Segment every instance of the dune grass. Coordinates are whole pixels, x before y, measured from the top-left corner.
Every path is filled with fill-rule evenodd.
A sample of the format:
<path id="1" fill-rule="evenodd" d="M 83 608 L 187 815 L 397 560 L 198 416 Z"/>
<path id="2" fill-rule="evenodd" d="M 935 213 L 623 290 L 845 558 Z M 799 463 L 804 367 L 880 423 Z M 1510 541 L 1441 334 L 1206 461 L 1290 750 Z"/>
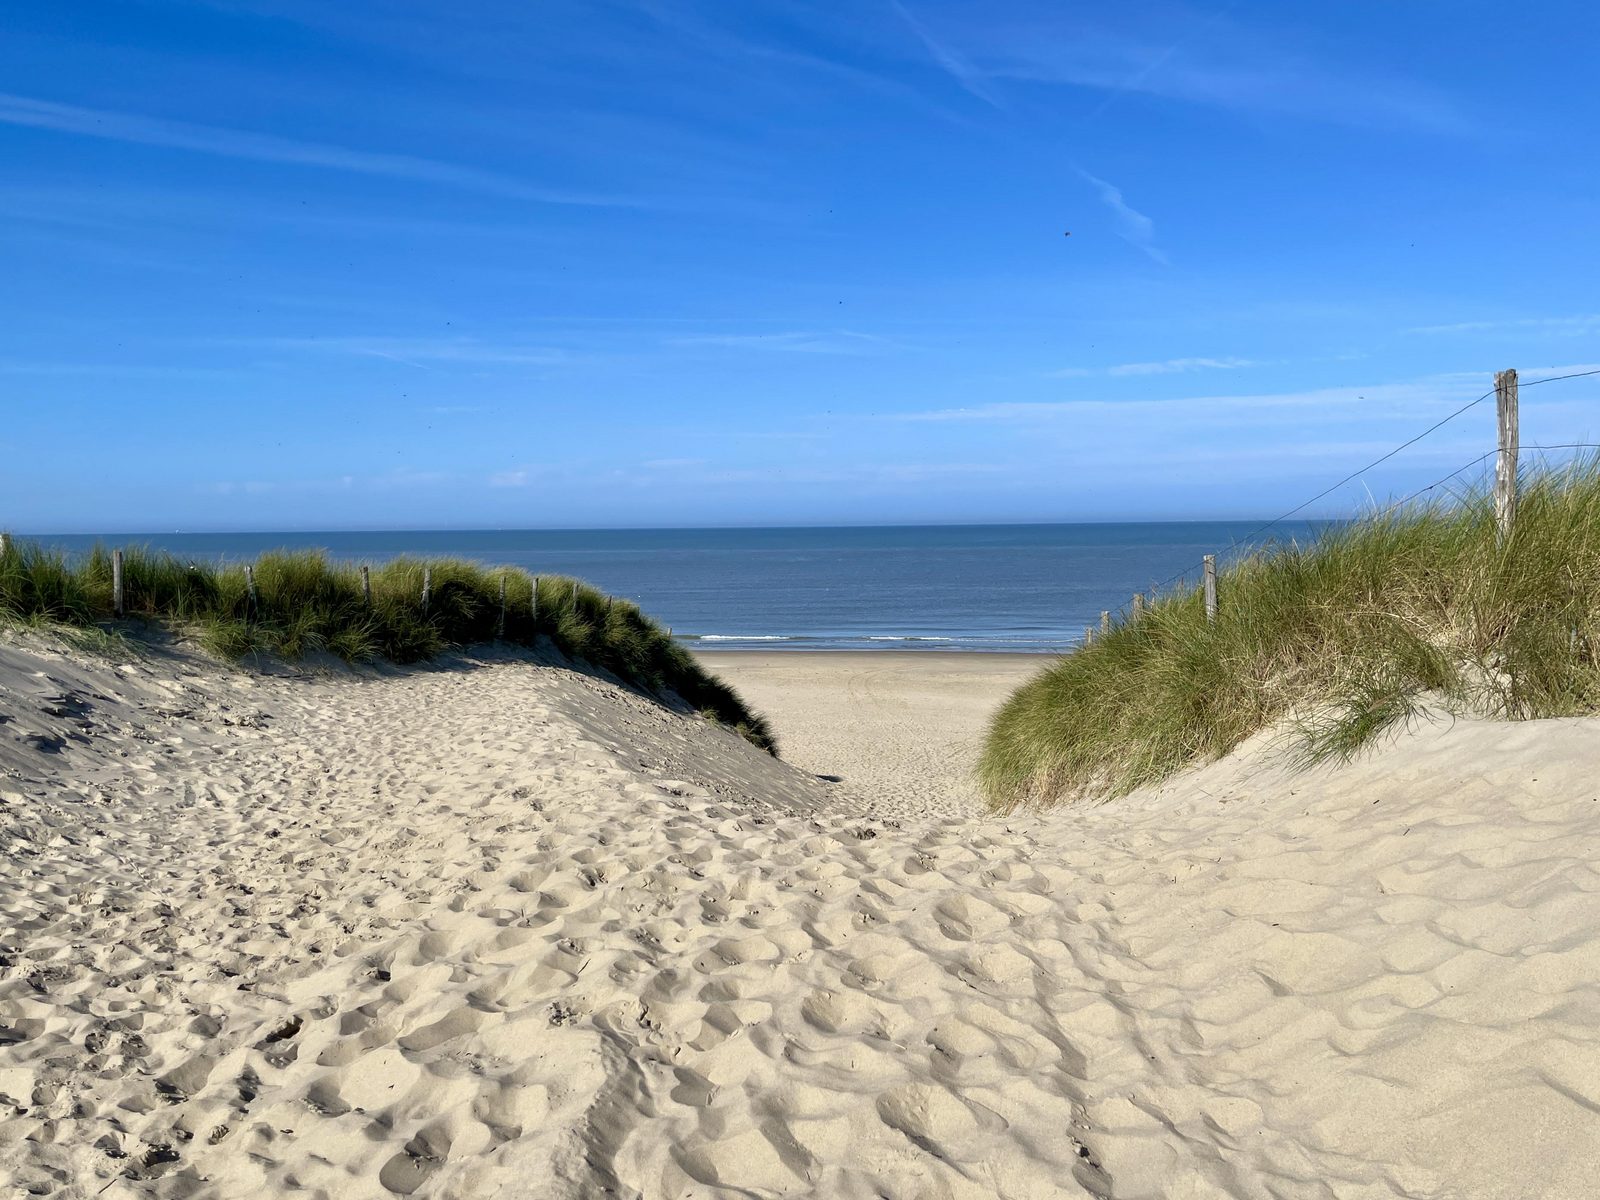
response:
<path id="1" fill-rule="evenodd" d="M 1303 765 L 1348 759 L 1381 735 L 1430 707 L 1515 720 L 1592 713 L 1600 704 L 1600 459 L 1525 474 L 1513 535 L 1501 545 L 1486 489 L 1333 527 L 1309 545 L 1274 546 L 1245 556 L 1220 573 L 1218 620 L 1208 624 L 1201 595 L 1192 590 L 1173 594 L 1054 663 L 1016 692 L 992 719 L 978 769 L 986 799 L 998 810 L 1122 794 L 1226 753 L 1255 732 L 1282 724 L 1287 751 Z"/>
<path id="2" fill-rule="evenodd" d="M 128 617 L 168 623 L 197 639 L 207 650 L 230 661 L 261 653 L 294 661 L 322 651 L 353 663 L 381 660 L 404 664 L 427 660 L 451 648 L 496 641 L 531 647 L 545 637 L 567 656 L 604 668 L 625 681 L 655 693 L 670 692 L 774 755 L 777 744 L 767 723 L 636 607 L 566 576 L 539 576 L 537 606 L 533 604 L 534 577 L 516 568 L 496 569 L 465 560 L 399 558 L 370 568 L 372 604 L 365 602 L 357 565 L 333 562 L 317 551 L 269 552 L 253 562 L 255 597 L 252 601 L 244 565 L 188 561 L 140 547 L 124 549 L 124 608 Z M 11 538 L 0 558 L 0 618 L 15 622 L 47 622 L 82 630 L 105 628 L 113 616 L 112 555 L 101 546 L 79 562 L 33 543 Z M 431 571 L 431 594 L 426 612 L 421 603 L 424 570 Z M 505 624 L 501 637 L 501 576 L 506 584 Z"/>

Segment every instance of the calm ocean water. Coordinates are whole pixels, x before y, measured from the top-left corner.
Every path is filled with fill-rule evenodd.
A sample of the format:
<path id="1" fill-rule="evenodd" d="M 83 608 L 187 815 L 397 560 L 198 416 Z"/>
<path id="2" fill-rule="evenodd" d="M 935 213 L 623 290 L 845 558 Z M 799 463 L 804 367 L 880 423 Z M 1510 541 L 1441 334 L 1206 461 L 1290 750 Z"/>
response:
<path id="1" fill-rule="evenodd" d="M 1077 642 L 1102 611 L 1127 604 L 1132 593 L 1196 564 L 1207 551 L 1228 555 L 1255 526 L 1253 522 L 599 531 L 481 531 L 153 534 L 106 539 L 120 544 L 143 543 L 194 559 L 238 559 L 279 547 L 319 547 L 336 558 L 377 561 L 403 554 L 460 556 L 545 573 L 576 575 L 614 594 L 630 598 L 684 639 L 706 649 L 928 649 L 1038 652 L 1059 651 Z M 1273 529 L 1274 539 L 1305 538 L 1316 530 L 1312 523 L 1290 522 Z M 39 540 L 76 552 L 93 545 L 93 537 L 45 536 Z"/>

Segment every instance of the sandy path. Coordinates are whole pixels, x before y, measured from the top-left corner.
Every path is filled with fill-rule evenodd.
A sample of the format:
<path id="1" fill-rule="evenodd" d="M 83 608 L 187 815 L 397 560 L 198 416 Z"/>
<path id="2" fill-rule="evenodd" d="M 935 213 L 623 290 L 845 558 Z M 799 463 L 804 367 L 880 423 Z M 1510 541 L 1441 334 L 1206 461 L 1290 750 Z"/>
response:
<path id="1" fill-rule="evenodd" d="M 696 655 L 774 722 L 781 735 L 785 760 L 816 774 L 840 777 L 840 791 L 850 801 L 872 811 L 973 813 L 981 807 L 971 777 L 990 715 L 1012 692 L 1051 661 L 1049 656 L 926 652 L 860 652 L 815 653 L 707 652 Z"/>
<path id="2" fill-rule="evenodd" d="M 1600 1189 L 1600 807 L 1595 795 L 1597 722 L 1437 725 L 1340 774 L 1283 777 L 1256 750 L 1115 806 L 1035 817 L 865 816 L 827 785 L 753 753 L 730 734 L 579 674 L 521 661 L 472 662 L 385 678 L 260 679 L 159 660 L 117 673 L 48 654 L 0 650 L 0 832 L 10 867 L 0 886 L 0 1190 L 66 1197 L 748 1197 L 1579 1197 Z"/>

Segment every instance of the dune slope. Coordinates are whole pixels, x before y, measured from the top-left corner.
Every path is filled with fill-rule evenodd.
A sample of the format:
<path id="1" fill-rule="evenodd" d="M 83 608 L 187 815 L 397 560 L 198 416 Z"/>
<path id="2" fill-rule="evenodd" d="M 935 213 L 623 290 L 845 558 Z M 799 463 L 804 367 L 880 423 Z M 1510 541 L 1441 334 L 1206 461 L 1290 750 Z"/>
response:
<path id="1" fill-rule="evenodd" d="M 1286 776 L 1257 748 L 1111 807 L 1009 818 L 868 811 L 716 727 L 560 665 L 523 658 L 455 659 L 434 670 L 311 678 L 245 676 L 170 654 L 115 668 L 30 644 L 0 648 L 0 1098 L 0 1189 L 65 1197 L 465 1196 L 512 1197 L 1582 1196 L 1600 1181 L 1600 798 L 1594 721 L 1428 726 L 1341 773 Z"/>

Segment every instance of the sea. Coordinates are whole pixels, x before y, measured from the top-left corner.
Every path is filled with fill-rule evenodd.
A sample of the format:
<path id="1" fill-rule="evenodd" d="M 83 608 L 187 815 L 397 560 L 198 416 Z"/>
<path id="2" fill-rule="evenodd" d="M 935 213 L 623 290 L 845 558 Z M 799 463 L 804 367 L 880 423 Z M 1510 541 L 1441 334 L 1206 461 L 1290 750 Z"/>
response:
<path id="1" fill-rule="evenodd" d="M 143 544 L 190 560 L 239 561 L 276 548 L 320 548 L 335 558 L 376 563 L 399 555 L 454 556 L 523 568 L 532 573 L 575 575 L 614 595 L 628 598 L 695 648 L 729 650 L 938 650 L 976 652 L 1058 653 L 1077 645 L 1103 611 L 1128 607 L 1133 593 L 1197 582 L 1203 554 L 1217 553 L 1220 562 L 1262 543 L 1312 539 L 1328 523 L 1284 522 L 1261 534 L 1258 522 L 1198 522 L 975 525 L 805 528 L 199 533 L 157 533 L 108 537 L 45 534 L 36 540 L 79 554 L 101 540 L 114 545 Z"/>

